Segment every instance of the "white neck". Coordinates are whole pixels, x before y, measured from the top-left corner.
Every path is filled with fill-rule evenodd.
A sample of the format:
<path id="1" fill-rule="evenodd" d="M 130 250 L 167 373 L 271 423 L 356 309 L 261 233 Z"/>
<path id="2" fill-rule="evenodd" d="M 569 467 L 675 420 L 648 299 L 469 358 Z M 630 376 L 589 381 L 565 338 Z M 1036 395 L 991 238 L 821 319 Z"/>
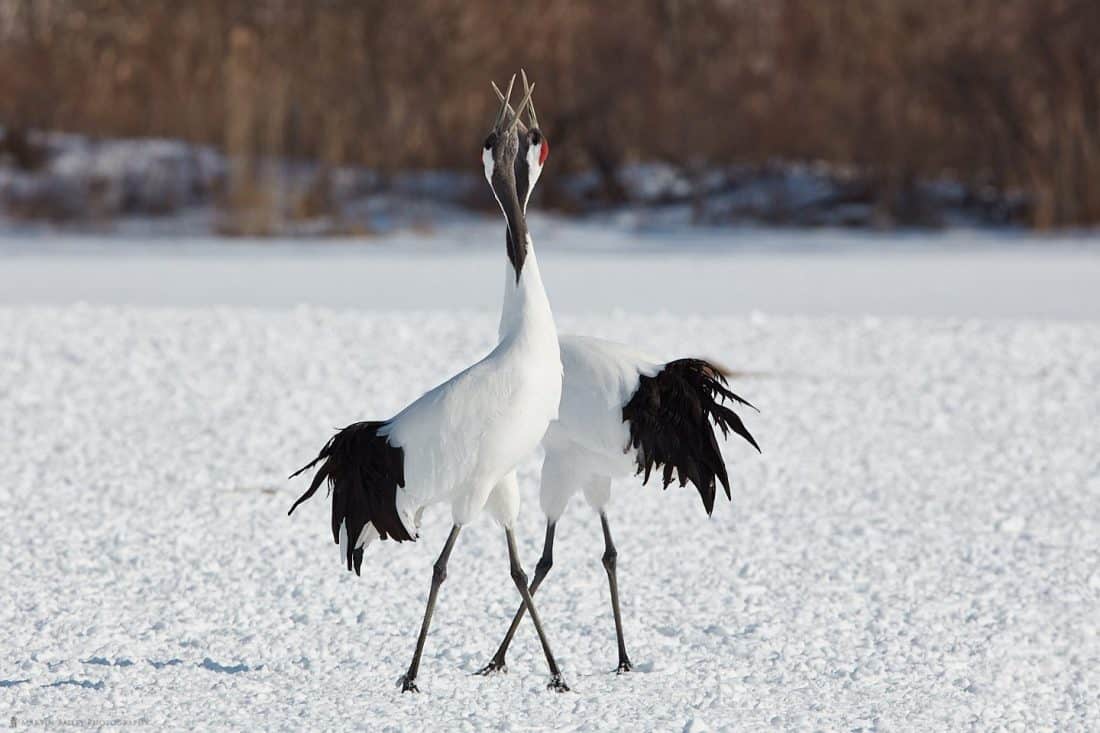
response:
<path id="1" fill-rule="evenodd" d="M 533 244 L 528 234 L 527 251 L 518 282 L 511 262 L 506 259 L 504 296 L 499 331 L 501 341 L 522 336 L 536 336 L 551 334 L 556 338 L 556 330 L 550 305 L 541 277 Z"/>

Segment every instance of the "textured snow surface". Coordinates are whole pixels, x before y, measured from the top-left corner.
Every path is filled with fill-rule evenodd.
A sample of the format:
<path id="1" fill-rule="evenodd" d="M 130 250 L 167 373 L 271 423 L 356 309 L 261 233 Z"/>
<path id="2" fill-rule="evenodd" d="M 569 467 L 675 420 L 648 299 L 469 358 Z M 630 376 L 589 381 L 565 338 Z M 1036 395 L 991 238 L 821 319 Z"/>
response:
<path id="1" fill-rule="evenodd" d="M 343 571 L 328 529 L 327 505 L 315 498 L 288 519 L 285 511 L 307 482 L 284 477 L 313 455 L 334 428 L 363 417 L 383 417 L 490 348 L 497 322 L 489 313 L 137 308 L 80 306 L 0 308 L 0 504 L 4 523 L 0 552 L 0 719 L 139 719 L 172 729 L 237 727 L 249 729 L 742 730 L 763 728 L 846 730 L 1096 730 L 1100 715 L 1100 323 L 769 317 L 562 317 L 563 328 L 630 341 L 659 357 L 705 354 L 743 372 L 734 387 L 763 410 L 747 419 L 765 454 L 727 443 L 735 499 L 707 519 L 693 490 L 617 483 L 610 515 L 618 546 L 628 649 L 638 670 L 619 678 L 597 518 L 578 500 L 560 523 L 554 568 L 536 599 L 573 692 L 552 694 L 532 627 L 525 621 L 503 677 L 471 676 L 488 660 L 518 599 L 508 575 L 504 535 L 486 516 L 460 535 L 423 659 L 420 696 L 402 695 L 394 684 L 409 662 L 435 559 L 447 532 L 450 513 L 440 506 L 426 515 L 420 542 L 371 546 L 361 579 Z M 519 474 L 525 500 L 518 529 L 525 566 L 532 572 L 542 539 L 533 456 Z"/>

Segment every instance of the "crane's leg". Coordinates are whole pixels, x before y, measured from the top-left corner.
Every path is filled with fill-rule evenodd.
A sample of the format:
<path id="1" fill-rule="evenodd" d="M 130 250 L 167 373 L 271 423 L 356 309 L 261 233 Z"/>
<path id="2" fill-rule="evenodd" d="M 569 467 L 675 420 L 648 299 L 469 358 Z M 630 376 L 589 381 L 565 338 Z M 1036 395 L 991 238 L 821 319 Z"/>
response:
<path id="1" fill-rule="evenodd" d="M 408 671 L 402 680 L 402 692 L 420 692 L 415 683 L 419 665 L 440 587 L 446 578 L 447 574 L 447 564 L 461 527 L 456 524 L 452 528 L 441 553 L 434 565 L 430 592 L 414 655 Z"/>
<path id="2" fill-rule="evenodd" d="M 538 613 L 534 605 L 532 597 L 527 585 L 528 579 L 520 564 L 513 531 L 506 528 L 506 536 L 509 553 L 511 576 L 523 599 L 524 604 L 531 617 L 543 649 L 551 675 L 551 680 L 548 687 L 554 691 L 563 692 L 570 690 L 563 679 L 548 642 Z"/>
<path id="3" fill-rule="evenodd" d="M 613 614 L 616 630 L 619 656 L 618 673 L 630 672 L 633 668 L 627 654 L 625 646 L 618 593 L 616 572 L 617 558 L 617 551 L 613 543 L 606 514 L 601 510 L 600 515 L 605 544 L 605 550 L 602 561 L 608 576 Z"/>
<path id="4" fill-rule="evenodd" d="M 505 659 L 507 651 L 526 611 L 526 603 L 521 603 L 514 616 L 508 631 L 489 664 L 480 670 L 477 674 L 486 675 L 507 670 Z M 548 520 L 546 530 L 543 553 L 536 567 L 534 577 L 529 588 L 530 596 L 534 595 L 551 568 L 553 563 L 553 547 L 556 523 Z"/>

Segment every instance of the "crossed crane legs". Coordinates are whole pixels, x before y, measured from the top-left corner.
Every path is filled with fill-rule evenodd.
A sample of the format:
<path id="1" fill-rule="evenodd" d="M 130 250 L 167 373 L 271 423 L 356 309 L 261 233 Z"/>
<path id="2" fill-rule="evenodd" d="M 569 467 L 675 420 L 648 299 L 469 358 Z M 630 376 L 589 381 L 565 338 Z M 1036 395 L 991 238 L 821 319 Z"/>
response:
<path id="1" fill-rule="evenodd" d="M 529 611 L 539 637 L 547 662 L 551 676 L 549 688 L 561 692 L 568 691 L 545 634 L 541 620 L 532 600 L 533 590 L 528 590 L 528 579 L 519 561 L 514 534 L 510 528 L 505 530 L 510 562 L 510 575 L 522 598 L 521 610 Z M 439 590 L 447 575 L 447 564 L 460 530 L 460 526 L 454 524 L 439 557 L 433 567 L 432 581 L 427 604 L 414 655 L 408 671 L 402 679 L 402 692 L 419 692 L 415 682 L 418 673 L 420 661 L 433 614 Z"/>
<path id="2" fill-rule="evenodd" d="M 602 562 L 608 576 L 612 608 L 616 631 L 619 661 L 617 670 L 619 674 L 630 671 L 634 668 L 626 652 L 618 593 L 616 569 L 617 565 L 617 551 L 613 542 L 606 514 L 601 511 L 600 516 L 605 546 Z M 502 642 L 490 662 L 478 674 L 487 675 L 506 670 L 506 654 L 526 610 L 526 603 L 518 608 Z M 543 553 L 537 565 L 534 577 L 529 590 L 529 595 L 534 596 L 553 564 L 553 546 L 556 526 L 554 522 L 547 522 Z"/>

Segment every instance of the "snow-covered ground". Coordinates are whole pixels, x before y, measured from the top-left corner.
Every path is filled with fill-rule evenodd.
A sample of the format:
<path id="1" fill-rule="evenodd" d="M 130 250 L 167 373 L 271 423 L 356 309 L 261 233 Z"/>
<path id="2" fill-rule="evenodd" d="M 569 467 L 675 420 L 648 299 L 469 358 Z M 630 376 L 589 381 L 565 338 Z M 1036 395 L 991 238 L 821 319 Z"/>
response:
<path id="1" fill-rule="evenodd" d="M 497 248 L 450 246 L 479 231 L 499 242 L 499 227 L 478 224 L 437 234 L 437 241 L 307 247 L 160 242 L 145 248 L 89 242 L 3 241 L 0 250 L 0 506 L 5 525 L 0 546 L 0 719 L 135 722 L 172 729 L 753 730 L 1096 730 L 1100 725 L 1100 277 L 1096 249 L 1081 241 L 1012 243 L 895 241 L 887 253 L 837 235 L 746 234 L 724 247 L 702 235 L 674 252 L 643 244 L 637 251 L 546 219 L 538 227 L 540 259 L 565 329 L 625 339 L 661 357 L 706 354 L 742 372 L 734 387 L 763 410 L 747 418 L 765 453 L 727 444 L 735 500 L 707 519 L 693 490 L 620 483 L 612 507 L 628 646 L 638 671 L 618 678 L 598 521 L 579 501 L 560 524 L 554 569 L 536 599 L 573 692 L 553 695 L 532 629 L 523 625 L 505 677 L 472 676 L 489 658 L 516 604 L 502 533 L 486 518 L 462 533 L 420 669 L 423 695 L 402 695 L 394 683 L 406 667 L 449 515 L 441 506 L 427 515 L 420 543 L 372 546 L 361 579 L 342 571 L 322 501 L 285 516 L 306 479 L 285 480 L 338 426 L 363 417 L 382 417 L 489 349 L 504 259 Z M 534 456 L 522 467 L 521 553 L 531 569 L 542 539 Z M 401 300 L 408 286 L 425 300 Z"/>

